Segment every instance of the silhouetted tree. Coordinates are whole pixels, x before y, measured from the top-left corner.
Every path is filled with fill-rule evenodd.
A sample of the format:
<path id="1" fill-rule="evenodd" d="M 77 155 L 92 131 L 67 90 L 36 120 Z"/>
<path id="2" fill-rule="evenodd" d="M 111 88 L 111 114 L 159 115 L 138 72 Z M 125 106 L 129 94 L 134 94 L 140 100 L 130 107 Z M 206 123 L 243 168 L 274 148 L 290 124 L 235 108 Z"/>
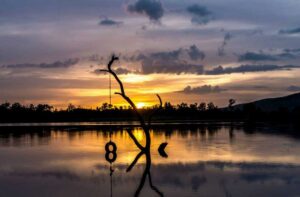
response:
<path id="1" fill-rule="evenodd" d="M 233 99 L 229 99 L 228 109 L 229 108 L 231 110 L 233 110 L 233 106 L 236 102 L 237 101 Z"/>
<path id="2" fill-rule="evenodd" d="M 213 104 L 215 103 L 209 102 L 207 105 L 207 110 L 212 111 L 217 109 L 218 107 Z"/>
<path id="3" fill-rule="evenodd" d="M 203 102 L 199 104 L 198 109 L 198 110 L 203 112 L 204 111 L 206 110 L 206 104 L 207 103 Z"/>
<path id="4" fill-rule="evenodd" d="M 67 111 L 70 112 L 75 110 L 76 108 L 76 106 L 71 103 L 70 103 L 67 108 Z"/>

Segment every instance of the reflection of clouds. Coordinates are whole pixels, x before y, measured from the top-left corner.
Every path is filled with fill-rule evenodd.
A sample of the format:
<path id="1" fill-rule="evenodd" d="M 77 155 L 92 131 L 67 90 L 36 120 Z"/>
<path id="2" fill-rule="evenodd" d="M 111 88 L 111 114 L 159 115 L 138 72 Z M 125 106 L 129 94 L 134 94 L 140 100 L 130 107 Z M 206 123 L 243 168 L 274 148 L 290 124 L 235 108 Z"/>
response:
<path id="1" fill-rule="evenodd" d="M 44 171 L 38 172 L 26 171 L 23 170 L 19 171 L 14 171 L 4 175 L 7 175 L 5 176 L 16 177 L 32 178 L 37 177 L 42 178 L 46 178 L 65 179 L 72 181 L 81 179 L 80 178 L 80 177 L 74 173 L 66 171 Z"/>
<path id="2" fill-rule="evenodd" d="M 251 196 L 257 194 L 256 196 L 291 196 L 299 194 L 300 170 L 300 165 L 291 165 L 267 163 L 235 162 L 200 162 L 192 164 L 161 164 L 152 166 L 152 172 L 153 180 L 166 196 L 197 196 L 201 195 L 214 196 L 244 196 L 244 194 Z M 28 191 L 28 196 L 35 196 L 39 195 L 41 191 L 45 191 L 49 188 L 57 187 L 61 189 L 51 191 L 51 194 L 55 196 L 62 190 L 64 194 L 82 196 L 87 192 L 92 196 L 108 194 L 109 179 L 108 166 L 99 163 L 90 173 L 80 174 L 75 170 L 63 170 L 62 168 L 38 170 L 34 168 L 30 169 L 17 169 L 4 173 L 0 173 L 0 187 L 1 191 L 7 191 L 7 188 L 3 188 L 6 181 L 10 184 L 15 183 L 21 183 L 25 180 L 27 181 L 19 185 L 18 191 L 22 191 L 24 191 L 33 184 L 41 189 Z M 126 164 L 117 165 L 115 167 L 113 191 L 114 195 L 119 196 L 132 196 L 143 171 L 143 165 L 137 165 L 131 173 L 125 173 Z M 145 191 L 141 196 L 152 196 L 148 192 L 147 185 Z M 10 191 L 12 196 L 18 192 L 17 191 Z"/>
<path id="3" fill-rule="evenodd" d="M 167 196 L 197 196 L 205 194 L 213 196 L 242 196 L 246 194 L 258 196 L 270 195 L 275 196 L 289 196 L 299 193 L 298 185 L 300 181 L 299 141 L 292 127 L 259 127 L 243 125 L 225 126 L 221 124 L 217 125 L 190 125 L 186 126 L 174 125 L 154 125 L 151 133 L 152 141 L 152 166 L 151 171 L 154 184 Z M 38 128 L 24 127 L 17 129 L 12 127 L 8 130 L 1 127 L 0 144 L 0 196 L 5 193 L 15 194 L 12 185 L 21 185 L 18 191 L 26 191 L 27 196 L 42 196 L 41 192 L 49 191 L 53 196 L 59 191 L 63 191 L 63 196 L 93 196 L 101 194 L 108 194 L 109 182 L 109 167 L 104 158 L 104 151 L 103 147 L 109 139 L 109 127 L 89 127 L 88 131 L 86 127 L 58 128 Z M 118 158 L 114 165 L 114 195 L 119 196 L 133 196 L 144 169 L 144 158 L 136 165 L 130 173 L 125 172 L 133 157 L 139 152 L 123 128 L 119 126 L 113 129 L 112 139 L 118 145 Z M 167 138 L 169 143 L 167 150 L 170 159 L 161 159 L 157 152 L 158 145 Z M 146 183 L 141 196 L 148 196 L 153 193 L 146 194 L 149 189 Z M 230 141 L 229 129 L 234 132 L 235 138 L 234 142 Z M 135 128 L 134 133 L 139 135 L 140 128 Z M 32 186 L 40 188 L 38 191 Z"/>

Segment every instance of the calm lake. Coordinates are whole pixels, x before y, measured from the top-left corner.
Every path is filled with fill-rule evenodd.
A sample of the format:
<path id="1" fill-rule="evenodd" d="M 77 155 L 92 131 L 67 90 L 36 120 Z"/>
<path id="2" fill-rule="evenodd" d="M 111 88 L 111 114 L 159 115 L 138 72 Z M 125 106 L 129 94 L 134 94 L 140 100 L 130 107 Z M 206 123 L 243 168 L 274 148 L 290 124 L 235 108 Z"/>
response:
<path id="1" fill-rule="evenodd" d="M 300 130 L 291 126 L 273 126 L 262 124 L 256 126 L 240 124 L 221 124 L 169 125 L 157 124 L 151 131 L 151 161 L 142 156 L 128 173 L 126 170 L 140 152 L 138 148 L 127 133 L 127 129 L 130 129 L 140 143 L 145 143 L 145 137 L 143 132 L 138 126 L 131 126 L 125 123 L 113 126 L 106 124 L 52 124 L 44 125 L 20 124 L 4 125 L 0 126 L 0 197 L 42 197 L 61 197 L 130 196 L 134 196 L 137 190 L 140 189 L 140 196 L 157 196 L 161 195 L 173 197 L 208 196 L 285 196 L 300 196 Z M 105 158 L 105 145 L 111 140 L 117 145 L 116 161 L 110 164 Z M 168 157 L 162 157 L 158 152 L 158 148 L 162 142 L 167 142 L 166 152 Z M 151 167 L 149 171 L 153 188 L 149 183 L 149 177 L 142 181 L 146 166 Z"/>

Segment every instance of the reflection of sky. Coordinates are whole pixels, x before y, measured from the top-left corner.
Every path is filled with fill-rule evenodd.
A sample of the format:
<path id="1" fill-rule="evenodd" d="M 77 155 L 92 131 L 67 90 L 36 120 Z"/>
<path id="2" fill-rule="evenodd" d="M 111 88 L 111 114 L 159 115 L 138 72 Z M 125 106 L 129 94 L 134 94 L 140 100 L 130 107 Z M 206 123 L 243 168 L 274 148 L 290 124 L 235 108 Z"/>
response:
<path id="1" fill-rule="evenodd" d="M 245 193 L 249 196 L 288 196 L 299 195 L 300 158 L 299 154 L 300 144 L 298 139 L 273 133 L 261 133 L 258 128 L 254 133 L 245 133 L 242 128 L 234 129 L 234 137 L 229 138 L 229 127 L 223 127 L 209 128 L 205 127 L 200 127 L 191 131 L 183 129 L 176 129 L 167 137 L 161 132 L 151 133 L 152 139 L 152 175 L 154 184 L 168 196 L 197 196 L 204 194 L 211 196 L 227 195 L 240 196 Z M 75 127 L 70 132 L 45 129 L 43 133 L 36 133 L 16 132 L 8 134 L 0 134 L 0 196 L 21 196 L 67 196 L 93 196 L 108 193 L 109 184 L 108 165 L 104 158 L 104 146 L 109 140 L 108 133 L 94 130 L 77 131 Z M 125 170 L 137 154 L 138 150 L 125 131 L 115 131 L 111 139 L 118 145 L 118 157 L 114 165 L 116 170 L 114 174 L 114 192 L 116 196 L 123 194 L 131 197 L 139 182 L 139 178 L 143 171 L 143 164 L 144 160 L 140 160 L 138 165 L 132 171 L 126 174 Z M 169 156 L 167 159 L 161 158 L 156 151 L 160 143 L 166 141 L 170 144 L 165 148 Z M 142 143 L 144 138 L 141 130 L 135 128 L 134 133 Z M 152 196 L 152 191 L 146 186 L 142 193 L 146 196 Z M 13 189 L 17 186 L 18 190 Z"/>
<path id="2" fill-rule="evenodd" d="M 0 13 L 0 76 L 1 102 L 5 101 L 31 103 L 49 103 L 61 108 L 71 102 L 77 105 L 94 107 L 100 103 L 107 101 L 107 76 L 97 76 L 91 72 L 107 63 L 108 56 L 113 52 L 121 55 L 121 61 L 118 65 L 133 70 L 140 69 L 143 63 L 139 61 L 131 61 L 128 57 L 141 53 L 164 52 L 187 48 L 195 44 L 205 54 L 205 58 L 185 63 L 196 65 L 204 65 L 205 69 L 211 70 L 220 65 L 224 67 L 236 67 L 242 65 L 290 65 L 298 65 L 300 57 L 299 50 L 299 33 L 295 31 L 299 28 L 299 1 L 291 0 L 253 0 L 248 2 L 239 0 L 216 0 L 199 2 L 190 0 L 184 1 L 167 0 L 162 2 L 164 14 L 157 22 L 150 21 L 148 16 L 127 11 L 126 7 L 136 1 L 87 0 L 83 1 L 14 0 L 1 2 Z M 185 74 L 177 75 L 173 73 L 167 74 L 163 73 L 146 75 L 139 73 L 135 75 L 122 76 L 131 95 L 135 97 L 137 102 L 145 102 L 152 105 L 156 99 L 149 94 L 158 93 L 162 94 L 163 99 L 174 103 L 187 102 L 213 101 L 220 105 L 225 105 L 230 97 L 236 98 L 239 103 L 272 96 L 282 96 L 300 90 L 299 69 L 293 69 L 288 71 L 278 70 L 263 72 L 243 72 L 234 74 L 214 75 Z M 196 17 L 187 11 L 187 7 L 196 3 L 204 7 L 211 13 L 210 19 L 207 24 L 200 24 L 191 23 L 191 18 Z M 188 95 L 177 92 L 182 90 L 189 85 L 196 88 L 205 85 L 220 86 L 227 90 L 217 93 L 204 92 Z M 57 61 L 63 61 L 70 58 L 79 58 L 80 62 L 69 67 L 43 68 L 23 66 L 27 64 L 38 64 L 45 62 L 50 64 Z M 240 62 L 238 56 L 250 52 L 260 55 L 248 61 Z M 115 21 L 117 25 L 98 25 L 105 19 Z M 122 103 L 120 98 L 114 97 L 114 104 Z M 296 50 L 292 53 L 282 54 L 285 50 Z M 224 55 L 218 56 L 219 48 L 223 51 Z M 2 65 L 11 65 L 14 67 L 6 68 Z M 289 89 L 290 86 L 297 86 L 294 90 Z M 285 32 L 295 32 L 295 33 L 278 33 Z M 183 62 L 187 60 L 180 57 Z M 261 54 L 265 59 L 261 60 Z"/>
<path id="3" fill-rule="evenodd" d="M 161 132 L 151 133 L 152 141 L 152 149 L 153 163 L 157 164 L 174 163 L 196 163 L 200 161 L 246 162 L 264 162 L 269 163 L 300 164 L 300 158 L 297 153 L 300 151 L 300 145 L 298 141 L 292 138 L 258 133 L 252 134 L 244 133 L 242 129 L 234 129 L 234 136 L 230 138 L 228 127 L 218 127 L 214 128 L 206 127 L 199 127 L 191 130 L 182 128 L 177 129 L 173 129 L 170 137 Z M 25 133 L 22 135 L 13 135 L 7 138 L 2 137 L 0 141 L 3 156 L 13 160 L 11 161 L 7 160 L 8 164 L 13 163 L 19 164 L 18 159 L 22 158 L 22 165 L 27 163 L 31 165 L 32 158 L 36 158 L 38 162 L 43 162 L 45 157 L 52 158 L 46 162 L 45 165 L 56 165 L 68 162 L 72 163 L 74 167 L 79 166 L 92 167 L 94 162 L 105 163 L 105 159 L 101 155 L 105 154 L 104 146 L 109 140 L 108 133 L 105 133 L 100 130 L 95 130 L 64 132 L 49 130 L 43 135 L 30 135 Z M 118 163 L 124 165 L 129 164 L 134 158 L 139 151 L 125 130 L 116 130 L 113 134 L 112 138 L 118 147 Z M 161 143 L 168 141 L 167 151 L 170 159 L 161 158 L 158 153 L 157 149 Z M 144 142 L 144 134 L 138 127 L 133 132 L 137 139 L 143 144 Z M 16 147 L 22 147 L 22 149 L 16 149 Z M 26 156 L 31 154 L 31 158 Z"/>

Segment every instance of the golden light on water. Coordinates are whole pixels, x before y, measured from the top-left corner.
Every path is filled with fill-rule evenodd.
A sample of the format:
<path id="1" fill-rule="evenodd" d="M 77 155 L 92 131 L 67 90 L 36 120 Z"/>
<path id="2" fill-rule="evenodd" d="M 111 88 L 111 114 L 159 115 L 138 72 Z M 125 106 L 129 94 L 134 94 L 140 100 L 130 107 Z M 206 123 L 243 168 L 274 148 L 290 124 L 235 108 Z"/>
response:
<path id="1" fill-rule="evenodd" d="M 202 161 L 247 162 L 259 162 L 263 160 L 267 162 L 274 163 L 282 162 L 296 164 L 300 163 L 299 157 L 295 156 L 300 151 L 300 146 L 296 145 L 294 141 L 287 138 L 282 139 L 277 136 L 254 135 L 250 137 L 241 132 L 236 132 L 234 141 L 230 140 L 227 129 L 221 129 L 218 133 L 212 136 L 207 133 L 204 135 L 180 132 L 175 130 L 170 138 L 166 138 L 163 134 L 151 132 L 151 146 L 154 164 L 165 163 L 196 163 Z M 82 151 L 86 156 L 79 161 L 72 161 L 73 167 L 76 168 L 79 166 L 85 165 L 90 167 L 94 165 L 96 161 L 99 163 L 106 163 L 104 157 L 105 153 L 104 146 L 110 140 L 108 135 L 100 132 L 87 131 L 82 135 L 78 133 L 70 136 L 66 133 L 59 133 L 53 132 L 49 151 L 61 152 L 62 150 L 66 154 L 74 154 Z M 132 162 L 135 157 L 139 152 L 139 150 L 134 143 L 125 130 L 121 131 L 114 131 L 111 139 L 118 147 L 118 155 L 117 164 L 128 164 Z M 159 145 L 164 142 L 169 142 L 166 151 L 169 156 L 168 159 L 160 157 L 157 151 Z M 143 129 L 137 128 L 132 132 L 143 146 L 145 141 Z M 295 147 L 283 157 L 279 144 L 287 144 Z M 257 140 L 263 143 L 258 144 L 250 143 Z M 138 162 L 143 163 L 144 157 Z M 54 163 L 62 164 L 59 160 Z M 65 158 L 63 158 L 61 162 L 65 162 Z M 267 158 L 264 156 L 268 154 Z M 71 147 L 67 147 L 71 144 Z"/>

